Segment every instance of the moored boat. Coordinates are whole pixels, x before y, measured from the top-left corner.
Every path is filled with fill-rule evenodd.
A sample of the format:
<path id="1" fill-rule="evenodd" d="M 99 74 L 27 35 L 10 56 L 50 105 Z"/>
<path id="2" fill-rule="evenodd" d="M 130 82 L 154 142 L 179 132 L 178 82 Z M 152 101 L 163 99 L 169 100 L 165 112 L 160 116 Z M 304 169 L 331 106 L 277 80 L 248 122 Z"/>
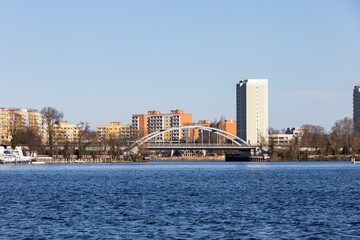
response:
<path id="1" fill-rule="evenodd" d="M 3 164 L 11 163 L 15 164 L 20 163 L 31 163 L 34 158 L 30 156 L 24 156 L 21 147 L 17 147 L 14 149 L 13 149 L 9 147 L 6 148 L 2 146 L 0 146 L 0 163 Z"/>

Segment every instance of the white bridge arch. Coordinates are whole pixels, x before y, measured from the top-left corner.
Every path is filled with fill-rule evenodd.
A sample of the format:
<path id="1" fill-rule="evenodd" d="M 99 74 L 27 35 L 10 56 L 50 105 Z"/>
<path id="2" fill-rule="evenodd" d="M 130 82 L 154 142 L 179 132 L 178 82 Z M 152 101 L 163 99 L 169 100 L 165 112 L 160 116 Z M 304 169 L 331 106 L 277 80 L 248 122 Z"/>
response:
<path id="1" fill-rule="evenodd" d="M 248 144 L 242 139 L 226 131 L 211 127 L 199 126 L 193 125 L 189 125 L 191 126 L 185 126 L 175 127 L 164 129 L 159 130 L 155 132 L 149 134 L 141 138 L 133 143 L 129 149 L 130 150 L 141 146 L 149 142 L 157 137 L 161 136 L 165 133 L 192 129 L 196 129 L 198 130 L 216 134 L 216 135 L 224 137 L 224 139 L 228 140 L 235 148 L 250 148 L 252 147 Z M 196 144 L 199 145 L 201 144 Z"/>

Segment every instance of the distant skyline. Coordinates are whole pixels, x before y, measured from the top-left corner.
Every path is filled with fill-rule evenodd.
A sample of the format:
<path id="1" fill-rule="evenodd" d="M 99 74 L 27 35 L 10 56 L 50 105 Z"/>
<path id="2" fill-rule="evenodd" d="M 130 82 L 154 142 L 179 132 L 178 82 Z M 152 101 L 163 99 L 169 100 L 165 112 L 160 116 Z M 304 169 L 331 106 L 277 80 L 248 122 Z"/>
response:
<path id="1" fill-rule="evenodd" d="M 360 84 L 360 1 L 352 0 L 287 1 L 283 0 L 227 1 L 204 0 L 194 1 L 187 0 L 179 1 L 90 1 L 46 1 L 36 0 L 30 1 L 0 0 L 0 107 L 34 108 L 40 110 L 48 105 L 64 112 L 64 119 L 72 123 L 89 122 L 93 130 L 98 125 L 116 121 L 131 124 L 131 114 L 146 113 L 150 110 L 168 112 L 172 109 L 180 109 L 193 114 L 193 120 L 229 118 L 236 119 L 236 84 L 241 80 L 252 78 L 267 78 L 269 86 L 269 126 L 278 130 L 308 124 L 321 125 L 329 132 L 335 121 L 352 116 L 352 95 L 354 86 Z"/>

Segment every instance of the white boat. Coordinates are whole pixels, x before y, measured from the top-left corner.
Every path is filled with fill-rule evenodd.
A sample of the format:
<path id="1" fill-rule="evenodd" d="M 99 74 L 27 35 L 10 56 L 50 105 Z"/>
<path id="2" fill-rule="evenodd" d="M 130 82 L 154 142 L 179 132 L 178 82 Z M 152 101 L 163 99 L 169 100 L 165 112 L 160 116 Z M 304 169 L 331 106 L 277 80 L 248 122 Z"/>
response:
<path id="1" fill-rule="evenodd" d="M 24 156 L 21 147 L 17 147 L 14 149 L 13 149 L 10 147 L 4 148 L 6 147 L 0 146 L 0 162 L 1 164 L 12 163 L 16 164 L 19 163 L 31 163 L 34 158 L 35 157 L 28 156 Z"/>

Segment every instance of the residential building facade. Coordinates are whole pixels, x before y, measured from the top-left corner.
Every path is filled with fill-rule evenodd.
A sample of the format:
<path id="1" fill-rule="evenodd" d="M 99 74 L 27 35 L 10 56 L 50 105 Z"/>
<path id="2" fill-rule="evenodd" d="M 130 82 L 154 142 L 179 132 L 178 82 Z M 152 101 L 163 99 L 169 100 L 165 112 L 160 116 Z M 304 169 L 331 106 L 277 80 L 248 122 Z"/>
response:
<path id="1" fill-rule="evenodd" d="M 0 144 L 10 144 L 14 134 L 17 132 L 26 128 L 31 128 L 38 133 L 42 140 L 43 144 L 48 144 L 48 133 L 45 118 L 41 112 L 39 112 L 35 109 L 5 108 L 0 108 Z M 60 122 L 54 125 L 54 142 L 62 142 L 67 141 L 71 142 L 78 141 L 80 136 L 81 125 L 77 124 L 70 124 L 67 122 Z"/>
<path id="2" fill-rule="evenodd" d="M 99 141 L 104 142 L 102 141 L 114 140 L 118 140 L 124 142 L 129 140 L 131 135 L 130 130 L 130 126 L 128 125 L 124 125 L 123 126 L 121 122 L 110 122 L 110 124 L 108 125 L 102 125 L 96 126 L 97 136 Z"/>
<path id="3" fill-rule="evenodd" d="M 41 135 L 43 127 L 42 115 L 37 110 L 31 109 L 7 108 L 9 109 L 0 108 L 0 132 L 1 136 L 0 143 L 3 144 L 9 144 L 11 141 L 14 133 L 25 128 L 26 127 L 30 127 L 36 129 Z"/>
<path id="4" fill-rule="evenodd" d="M 231 119 L 225 119 L 221 121 L 220 121 L 218 125 L 218 127 L 219 129 L 227 132 L 235 136 L 237 135 L 237 125 L 235 120 Z M 228 137 L 233 138 L 231 135 L 228 135 Z"/>
<path id="5" fill-rule="evenodd" d="M 195 142 L 201 142 L 201 130 L 193 128 L 194 129 L 188 129 L 187 132 L 187 137 L 190 141 Z M 184 125 L 186 126 L 191 125 L 201 127 L 211 127 L 213 123 L 213 121 L 209 120 L 200 120 L 196 123 L 188 123 Z"/>
<path id="6" fill-rule="evenodd" d="M 57 143 L 71 142 L 75 142 L 79 141 L 80 137 L 81 125 L 79 124 L 71 124 L 66 121 L 62 121 L 54 125 L 54 142 Z"/>
<path id="7" fill-rule="evenodd" d="M 132 115 L 131 132 L 131 136 L 136 139 L 138 139 L 147 135 L 148 134 L 148 130 L 147 119 L 148 115 L 146 114 L 134 114 Z"/>
<path id="8" fill-rule="evenodd" d="M 239 82 L 236 86 L 236 94 L 237 136 L 245 141 L 249 144 L 253 146 L 259 146 L 268 142 L 268 79 L 247 79 Z"/>
<path id="9" fill-rule="evenodd" d="M 170 113 L 162 113 L 158 110 L 148 111 L 147 115 L 143 114 L 134 114 L 132 117 L 132 123 L 131 130 L 132 136 L 139 138 L 146 135 L 160 130 L 169 128 L 174 127 L 178 127 L 186 125 L 192 123 L 192 114 L 186 113 L 182 110 L 177 109 L 175 110 L 171 110 Z M 180 130 L 176 130 L 178 131 L 167 132 L 158 137 L 156 140 L 172 140 L 177 141 L 186 137 L 186 133 Z"/>
<path id="10" fill-rule="evenodd" d="M 210 120 L 200 120 L 196 123 L 190 123 L 185 125 L 191 125 L 201 127 L 211 127 L 220 129 L 229 133 L 227 137 L 231 138 L 235 138 L 236 134 L 236 121 L 232 119 L 223 119 L 219 122 L 214 122 Z M 191 141 L 203 142 L 203 138 L 209 139 L 209 132 L 207 131 L 203 131 L 198 128 L 193 128 L 195 129 L 188 129 L 188 139 Z M 224 142 L 228 141 L 224 138 L 220 138 L 219 141 Z"/>
<path id="11" fill-rule="evenodd" d="M 293 144 L 295 140 L 300 141 L 304 133 L 304 130 L 305 129 L 296 127 L 298 128 L 293 127 L 295 128 L 287 128 L 287 130 L 283 133 L 271 133 L 269 136 L 269 143 L 276 149 L 287 149 Z"/>

